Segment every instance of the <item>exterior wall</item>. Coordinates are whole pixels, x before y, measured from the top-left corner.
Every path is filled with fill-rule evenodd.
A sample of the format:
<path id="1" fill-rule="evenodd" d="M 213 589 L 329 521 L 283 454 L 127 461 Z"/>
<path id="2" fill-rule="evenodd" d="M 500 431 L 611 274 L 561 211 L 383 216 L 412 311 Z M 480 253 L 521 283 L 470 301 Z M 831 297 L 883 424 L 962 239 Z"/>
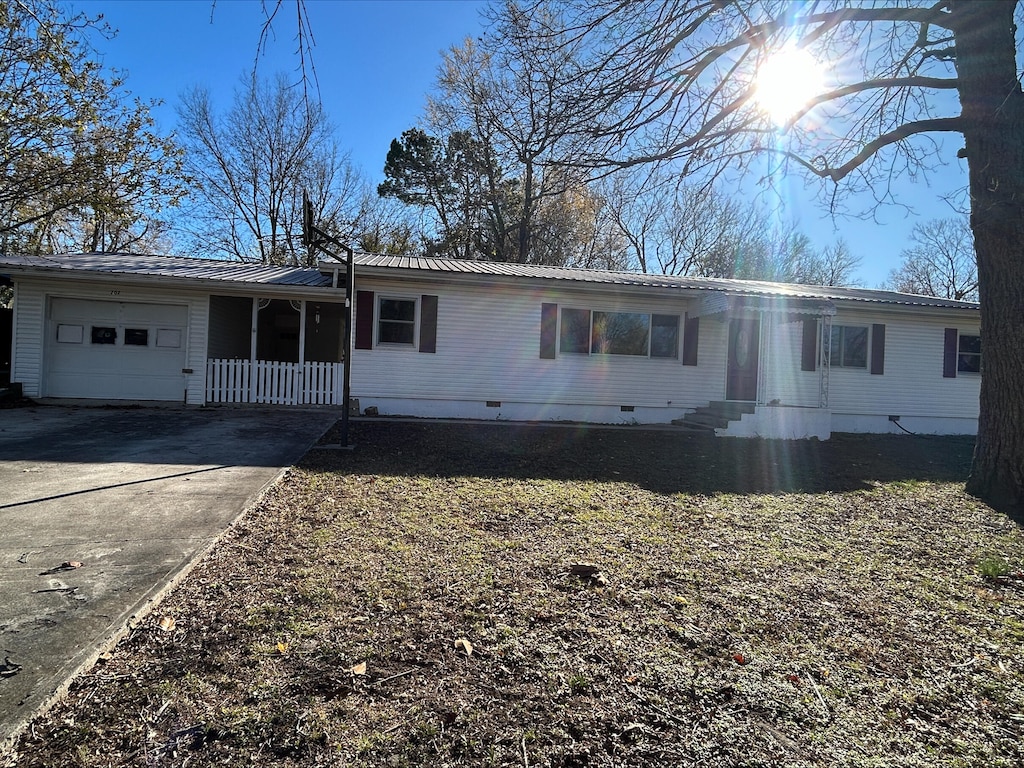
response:
<path id="1" fill-rule="evenodd" d="M 791 316 L 784 322 L 782 318 L 773 319 L 762 348 L 768 354 L 763 354 L 760 363 L 764 372 L 761 381 L 762 388 L 760 402 L 778 405 L 817 408 L 820 403 L 820 372 L 801 372 L 801 359 L 803 324 L 800 316 Z"/>
<path id="2" fill-rule="evenodd" d="M 42 344 L 44 333 L 45 294 L 42 286 L 15 281 L 13 347 L 11 381 L 21 383 L 25 397 L 39 397 L 42 371 Z"/>
<path id="3" fill-rule="evenodd" d="M 727 325 L 705 317 L 700 320 L 698 366 L 684 366 L 680 359 L 654 359 L 638 356 L 557 354 L 555 359 L 540 359 L 541 303 L 576 308 L 680 315 L 680 341 L 683 316 L 689 305 L 682 299 L 616 297 L 609 293 L 414 283 L 392 283 L 360 279 L 357 286 L 381 296 L 414 298 L 423 294 L 438 295 L 437 353 L 421 353 L 411 347 L 376 346 L 372 349 L 353 351 L 352 392 L 363 407 L 374 406 L 384 415 L 453 416 L 542 420 L 584 420 L 637 423 L 667 422 L 710 400 L 724 398 Z M 501 408 L 486 408 L 487 401 L 502 402 Z M 634 411 L 621 412 L 621 406 L 632 407 Z"/>
<path id="4" fill-rule="evenodd" d="M 102 301 L 186 305 L 188 309 L 189 323 L 186 344 L 186 367 L 192 370 L 193 374 L 183 374 L 186 402 L 193 405 L 202 405 L 204 401 L 204 386 L 208 316 L 208 300 L 206 292 L 171 290 L 160 290 L 157 286 L 141 289 L 120 285 L 59 280 L 16 280 L 15 311 L 15 357 L 12 368 L 12 381 L 22 382 L 26 397 L 42 397 L 46 395 L 46 383 L 44 377 L 44 350 L 46 342 L 46 315 L 49 297 L 63 297 Z"/>
<path id="5" fill-rule="evenodd" d="M 901 432 L 888 418 L 889 414 L 899 416 L 901 425 L 911 431 L 940 434 L 976 434 L 981 375 L 960 373 L 956 378 L 943 378 L 944 328 L 957 327 L 962 333 L 979 334 L 979 319 L 969 321 L 936 313 L 914 312 L 858 312 L 841 309 L 833 319 L 833 325 L 858 325 L 885 324 L 885 362 L 883 375 L 873 375 L 866 369 L 831 368 L 829 384 L 829 406 L 833 414 L 834 431 Z"/>

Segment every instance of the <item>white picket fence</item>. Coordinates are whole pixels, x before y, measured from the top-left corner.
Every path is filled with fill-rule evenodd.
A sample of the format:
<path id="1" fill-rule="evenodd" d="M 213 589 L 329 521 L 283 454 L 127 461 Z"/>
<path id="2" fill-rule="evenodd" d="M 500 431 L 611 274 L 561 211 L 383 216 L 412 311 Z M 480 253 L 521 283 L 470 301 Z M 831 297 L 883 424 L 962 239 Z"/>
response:
<path id="1" fill-rule="evenodd" d="M 340 405 L 342 400 L 343 363 L 310 362 L 296 363 L 256 360 L 208 359 L 206 373 L 206 403 L 250 403 L 284 405 Z"/>

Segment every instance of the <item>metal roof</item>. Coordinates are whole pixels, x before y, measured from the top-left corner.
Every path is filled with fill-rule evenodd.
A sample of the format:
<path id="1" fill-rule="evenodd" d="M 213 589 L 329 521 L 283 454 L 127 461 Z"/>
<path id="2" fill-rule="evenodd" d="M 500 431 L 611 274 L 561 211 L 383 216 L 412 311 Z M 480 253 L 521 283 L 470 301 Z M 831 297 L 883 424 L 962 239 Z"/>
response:
<path id="1" fill-rule="evenodd" d="M 575 282 L 580 283 L 700 291 L 714 291 L 739 296 L 754 296 L 825 300 L 843 300 L 897 305 L 976 310 L 980 306 L 975 302 L 958 301 L 875 289 L 807 285 L 745 280 L 662 275 L 631 272 L 579 269 L 482 261 L 357 254 L 355 258 L 356 267 L 441 273 Z M 334 265 L 325 261 L 321 266 Z"/>
<path id="2" fill-rule="evenodd" d="M 29 270 L 107 273 L 128 276 L 147 276 L 167 278 L 218 281 L 266 285 L 305 287 L 331 287 L 331 277 L 311 268 L 300 268 L 158 255 L 91 253 L 47 256 L 0 255 L 0 265 Z"/>
<path id="3" fill-rule="evenodd" d="M 416 273 L 415 278 L 427 274 L 440 279 L 447 275 L 532 281 L 555 281 L 578 284 L 722 293 L 732 296 L 764 297 L 826 301 L 850 301 L 880 304 L 970 310 L 978 310 L 979 304 L 873 289 L 801 285 L 772 282 L 662 275 L 631 272 L 579 269 L 482 261 L 365 254 L 355 254 L 355 268 L 378 274 Z M 303 268 L 157 255 L 91 253 L 47 256 L 0 255 L 0 267 L 5 265 L 20 271 L 62 271 L 222 282 L 289 287 L 329 288 L 332 284 L 331 271 L 344 269 L 344 262 L 322 261 L 319 269 Z"/>

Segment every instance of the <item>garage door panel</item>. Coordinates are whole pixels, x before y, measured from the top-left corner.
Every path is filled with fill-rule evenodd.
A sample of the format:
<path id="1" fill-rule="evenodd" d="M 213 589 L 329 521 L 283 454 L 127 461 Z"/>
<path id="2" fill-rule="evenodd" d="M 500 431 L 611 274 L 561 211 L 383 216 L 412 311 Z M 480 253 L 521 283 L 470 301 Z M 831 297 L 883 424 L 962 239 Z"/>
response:
<path id="1" fill-rule="evenodd" d="M 188 312 L 185 306 L 52 298 L 47 340 L 45 391 L 48 396 L 57 397 L 146 400 L 181 400 L 185 385 L 182 369 L 185 365 L 185 351 L 183 340 L 186 336 Z M 113 343 L 98 343 L 101 339 L 113 337 Z"/>

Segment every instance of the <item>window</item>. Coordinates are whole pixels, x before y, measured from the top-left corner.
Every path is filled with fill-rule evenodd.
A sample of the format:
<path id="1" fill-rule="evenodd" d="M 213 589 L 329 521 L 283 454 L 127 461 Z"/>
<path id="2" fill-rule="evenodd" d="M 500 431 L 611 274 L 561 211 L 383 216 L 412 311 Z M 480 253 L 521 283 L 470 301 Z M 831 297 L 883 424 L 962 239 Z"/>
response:
<path id="1" fill-rule="evenodd" d="M 957 371 L 964 373 L 981 373 L 981 340 L 979 335 L 974 335 L 960 334 L 958 341 Z"/>
<path id="2" fill-rule="evenodd" d="M 858 368 L 867 368 L 868 338 L 868 328 L 860 326 L 849 326 L 833 325 L 831 329 L 831 359 L 830 366 L 835 367 Z"/>
<path id="3" fill-rule="evenodd" d="M 592 354 L 605 354 L 647 356 L 648 350 L 650 315 L 638 313 L 606 312 L 596 311 L 592 313 L 593 321 L 590 350 Z"/>
<path id="4" fill-rule="evenodd" d="M 594 311 L 582 309 L 562 308 L 558 340 L 561 354 L 620 355 L 675 359 L 679 356 L 679 315 L 654 315 L 645 313 Z"/>
<path id="5" fill-rule="evenodd" d="M 134 346 L 148 346 L 148 329 L 135 329 L 125 328 L 124 344 Z"/>
<path id="6" fill-rule="evenodd" d="M 379 299 L 378 312 L 378 343 L 385 344 L 396 344 L 413 345 L 415 336 L 416 301 L 412 299 L 383 298 Z"/>
<path id="7" fill-rule="evenodd" d="M 560 334 L 560 350 L 562 354 L 577 353 L 587 354 L 590 348 L 590 310 L 563 308 L 562 313 L 562 318 Z"/>
<path id="8" fill-rule="evenodd" d="M 62 343 L 73 343 L 82 344 L 84 337 L 84 330 L 83 326 L 79 325 L 59 324 L 57 328 L 57 342 Z"/>
<path id="9" fill-rule="evenodd" d="M 91 340 L 92 344 L 96 344 L 111 345 L 115 344 L 117 335 L 115 327 L 101 327 L 93 326 L 91 329 Z"/>
<path id="10" fill-rule="evenodd" d="M 156 346 L 166 348 L 180 348 L 181 344 L 181 331 L 178 329 L 158 329 L 156 337 Z"/>
<path id="11" fill-rule="evenodd" d="M 678 358 L 679 327 L 679 315 L 652 315 L 651 322 L 651 340 L 650 357 L 655 358 Z"/>

